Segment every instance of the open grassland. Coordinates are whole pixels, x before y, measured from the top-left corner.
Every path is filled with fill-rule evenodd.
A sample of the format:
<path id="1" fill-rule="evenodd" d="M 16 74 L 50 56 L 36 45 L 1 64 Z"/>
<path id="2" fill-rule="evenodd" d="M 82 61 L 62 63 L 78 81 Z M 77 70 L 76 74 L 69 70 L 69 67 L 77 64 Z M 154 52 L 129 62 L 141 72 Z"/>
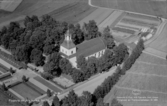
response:
<path id="1" fill-rule="evenodd" d="M 127 16 L 129 17 L 133 17 L 139 19 L 150 21 L 159 22 L 161 20 L 155 16 L 149 16 L 141 14 L 128 13 Z"/>
<path id="2" fill-rule="evenodd" d="M 24 8 L 25 0 L 15 11 L 9 15 L 9 14 L 4 16 L 6 17 L 1 17 L 0 20 L 0 24 L 2 21 L 2 25 L 1 23 L 0 28 L 5 25 L 9 24 L 11 20 L 12 21 L 18 21 L 22 27 L 23 25 L 24 27 L 23 20 L 27 14 L 28 15 L 30 16 L 35 15 L 39 16 L 39 19 L 41 19 L 40 15 L 41 16 L 45 14 L 49 14 L 50 15 L 55 19 L 61 21 L 65 21 L 69 23 L 77 23 L 84 18 L 90 14 L 97 9 L 88 5 L 87 1 L 79 0 L 81 1 L 75 0 L 70 0 L 66 1 L 66 0 L 61 1 L 57 0 L 46 0 L 42 2 L 42 0 L 40 1 L 37 0 L 33 2 L 30 0 L 27 5 L 33 5 L 29 7 L 23 11 L 20 11 Z"/>
<path id="3" fill-rule="evenodd" d="M 1 90 L 0 91 L 0 106 L 24 106 L 16 102 L 11 102 L 8 100 L 12 99 L 10 100 L 14 99 L 10 97 Z"/>
<path id="4" fill-rule="evenodd" d="M 160 51 L 167 53 L 167 23 L 164 28 L 158 36 L 158 38 L 148 45 L 151 47 Z"/>
<path id="5" fill-rule="evenodd" d="M 143 97 L 154 97 L 158 98 L 158 101 L 155 103 L 165 103 L 167 99 L 167 89 L 166 91 L 167 85 L 167 65 L 167 61 L 163 59 L 147 54 L 143 53 L 131 68 L 131 69 L 127 71 L 126 75 L 123 76 L 114 87 L 110 92 L 105 98 L 104 101 L 106 102 L 110 102 L 112 97 L 126 97 L 131 96 L 129 97 L 134 97 L 134 94 L 131 92 L 136 89 L 137 89 L 141 90 L 141 94 L 138 96 Z M 143 106 L 148 106 L 148 104 L 146 105 L 140 103 L 146 103 L 144 102 L 122 102 L 124 106 L 138 106 L 142 105 Z M 154 106 L 155 104 L 152 105 L 150 104 L 154 102 L 149 102 L 148 101 L 149 105 Z M 128 104 L 131 103 L 131 105 Z M 164 105 L 163 105 L 161 106 L 166 106 Z"/>
<path id="6" fill-rule="evenodd" d="M 125 25 L 121 25 L 117 24 L 116 27 L 124 28 L 131 29 L 137 31 L 141 30 L 139 29 L 141 28 L 136 28 L 131 26 Z"/>
<path id="7" fill-rule="evenodd" d="M 92 4 L 97 6 L 110 8 L 123 10 L 135 12 L 147 14 L 152 15 L 159 16 L 165 18 L 167 18 L 167 1 L 163 0 L 92 0 Z"/>
<path id="8" fill-rule="evenodd" d="M 69 23 L 77 23 L 84 18 L 90 14 L 97 9 L 93 7 L 90 7 L 87 3 L 81 2 L 73 2 L 75 3 L 71 3 L 67 5 L 53 11 L 47 14 L 51 15 L 54 19 L 61 21 L 65 21 Z"/>
<path id="9" fill-rule="evenodd" d="M 158 18 L 154 18 L 153 16 L 153 20 L 151 17 L 151 20 L 148 16 L 148 18 L 144 18 L 139 16 L 134 16 L 132 15 L 136 15 L 138 14 L 129 15 L 127 14 L 124 18 L 135 20 L 141 21 L 146 23 L 151 24 L 158 26 L 161 22 Z M 132 14 L 132 13 L 131 12 L 131 14 Z M 147 17 L 147 16 L 146 15 L 146 17 Z"/>
<path id="10" fill-rule="evenodd" d="M 157 26 L 158 25 L 154 23 L 150 23 L 137 20 L 134 19 L 124 18 L 120 21 L 123 23 L 127 23 L 140 26 L 147 27 Z"/>
<path id="11" fill-rule="evenodd" d="M 136 72 L 128 72 L 128 74 L 122 79 L 121 79 L 117 85 L 117 86 L 122 87 L 133 89 L 138 89 L 143 90 L 156 92 L 160 92 L 167 93 L 167 88 L 166 90 L 167 86 L 167 76 L 163 75 L 162 76 L 154 74 L 142 73 L 141 71 L 140 73 Z M 141 69 L 137 69 L 137 71 L 139 70 Z"/>
<path id="12" fill-rule="evenodd" d="M 12 77 L 10 73 L 4 73 L 6 74 L 1 74 L 0 79 L 0 81 L 4 81 L 11 78 Z"/>
<path id="13" fill-rule="evenodd" d="M 46 86 L 52 90 L 56 92 L 61 92 L 62 90 L 48 82 L 44 79 L 38 76 L 36 77 L 34 77 L 34 79 Z"/>
<path id="14" fill-rule="evenodd" d="M 153 48 L 149 47 L 147 47 L 144 52 L 146 52 L 159 57 L 159 58 L 166 59 L 166 53 Z"/>
<path id="15" fill-rule="evenodd" d="M 2 9 L 6 11 L 12 12 L 19 6 L 22 1 L 23 0 L 2 0 L 0 4 L 0 9 Z"/>
<path id="16" fill-rule="evenodd" d="M 115 27 L 111 29 L 119 32 L 121 32 L 130 34 L 134 34 L 136 32 L 133 30 L 127 29 L 125 28 Z"/>
<path id="17" fill-rule="evenodd" d="M 2 15 L 0 11 L 0 22 L 3 22 L 8 20 L 13 19 L 22 15 L 34 15 L 41 16 L 48 13 L 53 11 L 70 3 L 76 2 L 79 0 L 23 0 L 22 2 L 15 11 L 11 13 L 6 13 L 6 15 L 3 11 Z"/>
<path id="18" fill-rule="evenodd" d="M 116 24 L 120 26 L 131 27 L 131 29 L 138 29 L 139 30 L 143 28 L 147 28 L 145 27 L 136 25 L 128 23 L 117 22 L 119 23 Z"/>
<path id="19" fill-rule="evenodd" d="M 39 91 L 34 89 L 35 88 L 30 87 L 30 85 L 29 84 L 21 83 L 11 88 L 13 90 L 26 99 L 28 99 L 32 100 L 42 95 L 43 95 L 40 91 L 39 89 Z"/>
<path id="20" fill-rule="evenodd" d="M 111 26 L 109 27 L 114 26 L 117 24 L 114 25 L 112 24 L 118 21 L 116 20 L 120 21 L 120 18 L 118 17 L 122 17 L 121 18 L 125 15 L 124 12 L 120 11 L 114 11 L 111 15 L 106 18 L 99 26 L 100 28 L 104 28 L 108 26 Z"/>
<path id="21" fill-rule="evenodd" d="M 102 21 L 103 21 L 110 15 L 114 12 L 113 10 L 109 9 L 104 9 L 98 8 L 100 9 L 97 9 L 92 13 L 80 21 L 79 20 L 79 24 L 82 26 L 84 23 L 88 23 L 90 20 L 94 20 L 98 26 Z"/>
<path id="22" fill-rule="evenodd" d="M 136 96 L 132 93 L 134 90 L 135 89 L 121 87 L 115 86 L 112 91 L 113 95 L 115 92 L 115 94 L 114 98 L 118 98 L 116 99 L 122 102 L 121 103 L 124 105 L 122 106 L 166 106 L 167 104 L 165 100 L 167 99 L 167 94 L 158 93 L 147 91 L 142 90 L 140 94 L 137 96 Z M 128 100 L 130 101 L 127 101 Z"/>
<path id="23" fill-rule="evenodd" d="M 8 72 L 9 70 L 7 67 L 0 63 L 0 71 L 4 73 Z"/>

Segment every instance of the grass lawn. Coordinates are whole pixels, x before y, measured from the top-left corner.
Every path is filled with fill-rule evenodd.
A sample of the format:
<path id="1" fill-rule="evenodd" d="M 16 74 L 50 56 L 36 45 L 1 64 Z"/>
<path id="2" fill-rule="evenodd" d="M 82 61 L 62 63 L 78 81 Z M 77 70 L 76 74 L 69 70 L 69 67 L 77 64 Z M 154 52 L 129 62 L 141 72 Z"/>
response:
<path id="1" fill-rule="evenodd" d="M 11 100 L 14 99 L 10 97 L 2 91 L 0 89 L 0 106 L 24 106 L 20 104 L 15 102 L 16 103 L 12 102 L 8 101 L 11 99 Z"/>
<path id="2" fill-rule="evenodd" d="M 6 73 L 8 71 L 6 70 L 0 66 L 0 71 L 4 73 Z"/>
<path id="3" fill-rule="evenodd" d="M 12 77 L 11 75 L 1 75 L 4 76 L 0 78 L 0 81 L 3 81 L 8 79 Z"/>
<path id="4" fill-rule="evenodd" d="M 92 0 L 92 4 L 98 6 L 111 8 L 125 10 L 135 12 L 147 14 L 152 15 L 158 16 L 162 17 L 167 18 L 167 4 L 165 0 Z"/>
<path id="5" fill-rule="evenodd" d="M 8 72 L 9 69 L 3 65 L 1 63 L 0 66 L 0 71 L 4 73 Z"/>
<path id="6" fill-rule="evenodd" d="M 167 23 L 164 28 L 160 34 L 159 33 L 159 37 L 150 44 L 148 45 L 151 47 L 160 51 L 167 53 Z"/>
<path id="7" fill-rule="evenodd" d="M 60 89 L 46 81 L 46 80 L 38 76 L 33 78 L 38 81 L 52 90 L 56 92 L 61 92 L 61 89 Z"/>
<path id="8" fill-rule="evenodd" d="M 116 97 L 120 97 L 135 96 L 132 94 L 132 90 L 136 89 L 140 89 L 141 91 L 141 92 L 140 96 L 149 97 L 158 97 L 158 102 L 156 103 L 164 103 L 167 99 L 167 77 L 167 61 L 163 59 L 147 54 L 143 53 L 135 63 L 130 70 L 127 71 L 126 75 L 123 76 L 118 82 L 115 86 L 105 98 L 104 101 L 106 102 L 110 102 L 112 97 L 115 95 Z M 140 106 L 142 102 L 133 102 L 135 103 L 130 102 L 127 103 L 132 103 L 130 106 Z M 128 104 L 124 102 L 122 102 L 124 106 L 128 106 Z M 154 104 L 150 106 L 154 106 L 156 104 Z M 148 105 L 143 105 L 146 106 Z"/>
<path id="9" fill-rule="evenodd" d="M 41 94 L 33 89 L 29 86 L 26 84 L 23 83 L 19 84 L 11 88 L 13 90 L 19 94 L 26 99 L 28 99 L 32 100 L 42 95 L 43 94 Z"/>
<path id="10" fill-rule="evenodd" d="M 47 93 L 35 85 L 30 82 L 26 82 L 27 87 L 28 86 L 37 92 L 41 94 L 44 94 Z"/>

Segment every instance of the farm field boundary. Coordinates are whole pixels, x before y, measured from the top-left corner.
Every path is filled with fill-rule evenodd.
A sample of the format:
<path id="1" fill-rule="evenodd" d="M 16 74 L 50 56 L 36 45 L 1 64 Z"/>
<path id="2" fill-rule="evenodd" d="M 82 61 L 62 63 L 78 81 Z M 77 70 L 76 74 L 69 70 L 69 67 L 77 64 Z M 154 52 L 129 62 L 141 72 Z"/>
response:
<path id="1" fill-rule="evenodd" d="M 75 24 L 77 23 L 84 18 L 96 10 L 96 8 L 90 6 L 86 3 L 81 3 L 83 2 L 79 3 L 81 2 L 75 2 L 77 3 L 72 3 L 62 7 L 51 12 L 48 14 L 50 15 L 57 20 L 69 22 L 67 23 L 74 23 L 72 24 L 76 23 Z"/>
<path id="2" fill-rule="evenodd" d="M 104 100 L 106 103 L 110 102 L 113 97 L 132 97 L 132 99 L 135 95 L 133 93 L 134 90 L 138 90 L 141 91 L 140 95 L 138 96 L 145 97 L 154 97 L 158 98 L 158 102 L 154 102 L 157 103 L 166 103 L 167 95 L 167 89 L 166 91 L 167 84 L 165 83 L 167 80 L 167 74 L 166 70 L 167 66 L 167 61 L 158 57 L 156 57 L 152 55 L 146 53 L 142 53 L 130 70 L 128 70 L 126 75 L 122 77 L 110 92 L 104 99 Z M 142 102 L 131 102 L 131 105 L 136 106 L 140 106 Z M 129 106 L 130 102 L 120 102 L 125 106 Z M 151 104 L 148 105 L 154 106 L 156 104 L 151 105 Z M 141 105 L 143 106 L 147 106 L 148 104 L 146 105 Z M 166 105 L 161 105 L 164 106 Z"/>
<path id="3" fill-rule="evenodd" d="M 123 12 L 121 11 L 114 11 L 111 15 L 104 20 L 99 26 L 100 28 L 104 28 L 108 26 L 111 26 L 113 22 L 114 23 L 117 19 L 118 20 L 119 17 L 124 17 L 122 16 Z"/>
<path id="4" fill-rule="evenodd" d="M 159 51 L 153 48 L 148 47 L 147 49 L 146 47 L 146 50 L 144 52 L 148 53 L 160 58 L 165 59 L 166 59 L 166 53 L 161 51 Z"/>
<path id="5" fill-rule="evenodd" d="M 141 0 L 101 0 L 103 1 L 99 0 L 89 0 L 89 3 L 91 6 L 104 8 L 108 8 L 120 10 L 126 11 L 132 13 L 138 12 L 136 13 L 141 14 L 147 14 L 147 16 L 157 16 L 165 18 L 167 18 L 167 5 L 166 1 L 162 0 L 164 1 L 156 0 L 158 1 L 149 0 L 145 0 L 141 2 Z"/>
<path id="6" fill-rule="evenodd" d="M 17 85 L 10 88 L 26 99 L 30 99 L 31 100 L 36 98 L 42 95 L 42 94 L 33 89 L 26 84 L 25 83 L 21 83 Z"/>
<path id="7" fill-rule="evenodd" d="M 161 24 L 164 24 L 164 28 L 161 30 L 163 31 L 159 31 L 161 32 L 156 36 L 159 38 L 157 38 L 147 45 L 150 47 L 160 51 L 163 52 L 167 53 L 167 29 L 166 31 L 167 27 L 167 21 Z"/>
<path id="8" fill-rule="evenodd" d="M 43 84 L 52 90 L 56 92 L 61 92 L 62 90 L 55 86 L 46 81 L 44 81 L 46 80 L 38 76 L 36 77 L 34 77 L 34 79 Z"/>
<path id="9" fill-rule="evenodd" d="M 12 12 L 19 6 L 22 1 L 23 0 L 2 0 L 0 4 L 1 9 L 5 10 L 6 11 Z"/>
<path id="10" fill-rule="evenodd" d="M 92 13 L 80 21 L 79 23 L 81 26 L 85 23 L 87 23 L 91 20 L 94 20 L 98 26 L 103 20 L 104 20 L 111 14 L 113 13 L 113 10 L 109 9 L 99 9 L 101 8 L 97 9 Z"/>

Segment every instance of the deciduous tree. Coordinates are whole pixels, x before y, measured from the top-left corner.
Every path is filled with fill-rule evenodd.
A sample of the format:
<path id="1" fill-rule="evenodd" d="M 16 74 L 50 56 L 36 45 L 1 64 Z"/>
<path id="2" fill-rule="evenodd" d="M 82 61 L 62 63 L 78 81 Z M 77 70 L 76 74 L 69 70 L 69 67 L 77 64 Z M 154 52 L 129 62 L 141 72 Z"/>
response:
<path id="1" fill-rule="evenodd" d="M 61 69 L 64 74 L 72 74 L 71 70 L 72 72 L 72 66 L 70 62 L 68 62 L 70 61 L 65 58 L 62 58 L 60 61 L 59 65 Z"/>
<path id="2" fill-rule="evenodd" d="M 44 101 L 42 106 L 50 106 L 48 102 L 46 101 Z"/>
<path id="3" fill-rule="evenodd" d="M 80 55 L 77 59 L 77 67 L 83 69 L 85 69 L 87 65 L 87 62 L 84 56 L 82 55 Z"/>
<path id="4" fill-rule="evenodd" d="M 56 94 L 53 99 L 52 106 L 61 106 L 60 103 L 59 99 Z"/>
<path id="5" fill-rule="evenodd" d="M 52 96 L 52 94 L 50 90 L 48 88 L 47 92 L 47 96 L 50 97 Z"/>
<path id="6" fill-rule="evenodd" d="M 1 88 L 5 91 L 9 90 L 8 89 L 7 86 L 3 83 L 2 82 Z"/>
<path id="7" fill-rule="evenodd" d="M 31 52 L 30 58 L 31 62 L 35 63 L 36 66 L 43 66 L 44 64 L 44 59 L 45 59 L 41 50 L 35 48 L 35 50 L 34 48 Z"/>
<path id="8" fill-rule="evenodd" d="M 24 74 L 22 77 L 22 81 L 25 82 L 29 81 L 28 80 L 28 79 Z"/>

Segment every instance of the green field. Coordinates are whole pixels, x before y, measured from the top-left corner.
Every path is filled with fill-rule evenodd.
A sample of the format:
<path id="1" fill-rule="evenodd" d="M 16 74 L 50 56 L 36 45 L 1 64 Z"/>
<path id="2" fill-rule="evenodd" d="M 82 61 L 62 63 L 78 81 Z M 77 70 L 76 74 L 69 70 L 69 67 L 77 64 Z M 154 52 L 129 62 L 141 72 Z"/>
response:
<path id="1" fill-rule="evenodd" d="M 126 75 L 123 76 L 114 87 L 110 92 L 105 98 L 104 100 L 105 102 L 109 102 L 113 97 L 127 97 L 129 96 L 134 97 L 133 93 L 131 92 L 135 89 L 139 89 L 141 92 L 140 96 L 143 97 L 155 97 L 159 99 L 155 103 L 165 103 L 167 99 L 167 76 L 167 61 L 151 55 L 143 53 L 135 63 L 130 70 L 127 71 Z M 144 106 L 148 106 L 148 103 L 147 105 L 141 104 L 146 102 L 123 102 L 121 103 L 125 106 L 140 106 L 140 105 Z M 148 101 L 149 105 L 154 106 L 154 102 L 149 102 Z M 164 106 L 166 105 L 161 105 Z M 129 104 L 130 103 L 132 104 Z"/>
<path id="2" fill-rule="evenodd" d="M 36 98 L 43 95 L 45 92 L 39 88 L 29 82 L 27 83 L 21 83 L 11 88 L 13 90 L 19 94 L 26 99 L 34 100 Z"/>
<path id="3" fill-rule="evenodd" d="M 98 6 L 111 8 L 116 9 L 126 10 L 129 11 L 141 13 L 152 15 L 158 16 L 162 17 L 167 18 L 167 3 L 166 3 L 167 1 L 163 0 L 92 0 L 92 4 Z"/>
<path id="4" fill-rule="evenodd" d="M 15 11 L 10 13 L 9 12 L 1 11 L 0 12 L 0 22 L 3 22 L 8 21 L 15 18 L 20 16 L 23 15 L 30 15 L 28 16 L 34 15 L 41 16 L 57 9 L 66 5 L 74 2 L 78 2 L 78 0 L 67 0 L 69 1 L 65 0 L 34 0 L 36 1 L 32 0 L 23 0 L 21 4 L 17 7 Z"/>
<path id="5" fill-rule="evenodd" d="M 24 106 L 20 104 L 15 102 L 16 103 L 12 102 L 8 101 L 11 99 L 11 100 L 14 99 L 10 97 L 2 91 L 0 89 L 0 106 Z"/>
<path id="6" fill-rule="evenodd" d="M 12 77 L 10 73 L 6 73 L 0 76 L 0 81 L 3 81 L 11 78 Z"/>
<path id="7" fill-rule="evenodd" d="M 33 78 L 38 81 L 52 90 L 56 92 L 61 92 L 61 89 L 60 89 L 55 86 L 54 86 L 48 82 L 44 79 L 38 76 Z"/>
<path id="8" fill-rule="evenodd" d="M 1 64 L 0 65 L 0 71 L 4 73 L 8 72 L 10 70 L 8 68 Z"/>
<path id="9" fill-rule="evenodd" d="M 157 39 L 155 40 L 150 44 L 148 45 L 151 47 L 160 51 L 167 53 L 167 23 L 164 28 L 160 34 L 159 35 Z"/>
<path id="10" fill-rule="evenodd" d="M 130 34 L 134 34 L 136 32 L 133 30 L 127 29 L 125 28 L 115 27 L 111 29 L 119 32 L 121 32 Z"/>
<path id="11" fill-rule="evenodd" d="M 0 27 L 4 26 L 5 25 L 9 24 L 10 21 L 18 21 L 23 28 L 24 25 L 23 20 L 26 15 L 30 16 L 35 15 L 39 16 L 40 18 L 38 19 L 41 19 L 41 15 L 42 16 L 46 14 L 52 15 L 51 16 L 55 19 L 61 21 L 65 21 L 69 23 L 77 23 L 84 18 L 90 14 L 94 11 L 96 10 L 96 8 L 89 6 L 87 0 L 67 0 L 69 1 L 63 0 L 37 0 L 34 2 L 31 0 L 28 1 L 24 0 L 23 1 L 15 11 L 11 13 L 4 14 L 4 13 L 0 11 L 0 23 L 2 23 Z M 28 4 L 28 8 L 27 6 Z"/>
<path id="12" fill-rule="evenodd" d="M 52 16 L 54 19 L 62 21 L 65 21 L 69 23 L 76 23 L 78 22 L 90 14 L 97 9 L 93 7 L 91 7 L 87 4 L 89 3 L 79 2 L 74 2 L 76 3 L 71 3 L 67 5 L 53 11 L 49 13 L 48 14 Z"/>

